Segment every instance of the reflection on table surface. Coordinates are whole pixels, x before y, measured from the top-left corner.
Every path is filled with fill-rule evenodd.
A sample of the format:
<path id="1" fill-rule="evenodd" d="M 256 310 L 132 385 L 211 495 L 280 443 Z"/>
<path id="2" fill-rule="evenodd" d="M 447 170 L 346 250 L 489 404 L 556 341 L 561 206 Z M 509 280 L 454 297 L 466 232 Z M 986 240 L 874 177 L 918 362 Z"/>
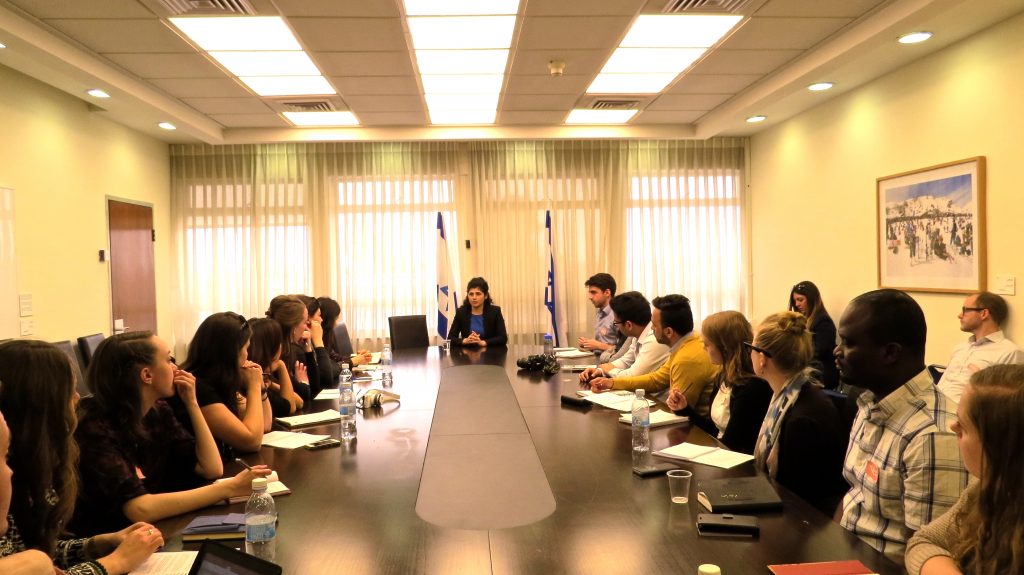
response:
<path id="1" fill-rule="evenodd" d="M 360 412 L 357 441 L 346 447 L 317 451 L 266 448 L 243 457 L 249 464 L 266 463 L 276 470 L 293 494 L 277 498 L 279 521 L 277 560 L 288 574 L 351 573 L 695 573 L 699 564 L 716 563 L 727 574 L 767 573 L 767 564 L 857 559 L 882 574 L 900 574 L 902 570 L 795 496 L 779 488 L 786 506 L 782 512 L 759 514 L 761 533 L 757 539 L 701 538 L 695 531 L 696 514 L 702 511 L 692 494 L 688 505 L 671 504 L 666 477 L 640 478 L 631 473 L 631 430 L 618 421 L 619 411 L 561 406 L 560 395 L 578 390 L 578 373 L 560 372 L 551 376 L 517 371 L 514 359 L 541 351 L 539 345 L 477 350 L 453 347 L 448 354 L 435 347 L 394 351 L 394 392 L 401 394 L 401 403 Z M 416 516 L 415 507 L 437 392 L 445 368 L 476 363 L 504 366 L 557 504 L 553 515 L 523 527 L 486 531 L 446 529 L 429 524 Z M 712 446 L 716 441 L 701 430 L 688 424 L 651 429 L 652 451 L 685 441 Z M 182 548 L 178 532 L 196 515 L 244 510 L 240 504 L 204 510 L 158 523 L 173 550 Z M 693 471 L 692 492 L 700 479 L 753 475 L 751 463 L 727 470 L 680 462 L 679 467 Z M 302 430 L 339 437 L 338 423 Z M 314 411 L 336 406 L 336 400 L 314 402 L 308 409 Z M 356 388 L 380 387 L 380 381 L 356 383 Z"/>

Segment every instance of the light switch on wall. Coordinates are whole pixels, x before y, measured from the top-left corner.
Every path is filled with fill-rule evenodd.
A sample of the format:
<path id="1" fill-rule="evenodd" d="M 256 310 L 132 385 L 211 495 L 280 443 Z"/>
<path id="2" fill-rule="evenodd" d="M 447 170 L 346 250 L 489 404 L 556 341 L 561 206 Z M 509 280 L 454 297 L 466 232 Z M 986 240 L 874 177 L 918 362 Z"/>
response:
<path id="1" fill-rule="evenodd" d="M 991 292 L 1002 295 L 1015 295 L 1015 276 L 1001 275 L 997 275 L 995 278 L 994 284 L 991 288 Z"/>
<path id="2" fill-rule="evenodd" d="M 19 313 L 20 317 L 34 316 L 32 294 L 30 293 L 19 294 Z"/>
<path id="3" fill-rule="evenodd" d="M 22 318 L 20 321 L 20 336 L 29 336 L 33 335 L 34 331 L 34 319 L 30 318 Z"/>

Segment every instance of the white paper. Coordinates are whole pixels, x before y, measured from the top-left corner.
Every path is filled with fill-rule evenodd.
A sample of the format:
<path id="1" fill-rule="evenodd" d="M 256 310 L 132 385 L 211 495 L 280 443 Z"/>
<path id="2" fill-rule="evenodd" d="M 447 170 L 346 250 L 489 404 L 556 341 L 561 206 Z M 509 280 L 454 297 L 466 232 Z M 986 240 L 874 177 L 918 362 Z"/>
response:
<path id="1" fill-rule="evenodd" d="M 692 462 L 727 469 L 755 459 L 752 455 L 741 453 L 719 448 L 686 443 L 682 443 L 656 452 L 653 455 L 675 459 L 680 459 Z"/>
<path id="2" fill-rule="evenodd" d="M 684 416 L 679 416 L 668 412 L 657 410 L 659 411 L 651 411 L 649 417 L 649 425 L 653 427 L 678 423 L 684 423 L 689 421 L 688 417 Z M 632 425 L 632 418 L 630 414 L 623 414 L 619 419 L 620 422 Z"/>
<path id="3" fill-rule="evenodd" d="M 340 421 L 340 414 L 336 411 L 332 409 L 328 409 L 323 411 L 315 413 L 276 418 L 276 420 L 291 427 L 296 427 L 306 425 L 310 425 Z"/>
<path id="4" fill-rule="evenodd" d="M 624 412 L 630 412 L 632 408 L 632 403 L 636 393 L 623 390 L 602 392 L 596 393 L 584 390 L 580 390 L 577 394 L 587 400 L 598 405 Z M 647 400 L 649 405 L 654 405 L 653 401 Z"/>
<path id="5" fill-rule="evenodd" d="M 319 394 L 313 399 L 317 400 L 321 400 L 340 399 L 340 393 L 337 388 L 328 388 L 321 390 Z"/>
<path id="6" fill-rule="evenodd" d="M 596 354 L 590 351 L 586 351 L 575 349 L 570 349 L 572 350 L 559 351 L 555 354 L 557 358 L 569 359 L 578 358 L 592 357 Z"/>
<path id="7" fill-rule="evenodd" d="M 181 551 L 177 552 L 165 552 L 155 553 L 139 566 L 130 572 L 130 575 L 188 575 L 191 568 L 198 554 L 198 551 Z"/>
<path id="8" fill-rule="evenodd" d="M 273 431 L 264 434 L 262 445 L 266 446 L 290 449 L 296 449 L 323 439 L 330 437 L 329 435 L 310 434 L 298 432 L 278 431 Z"/>

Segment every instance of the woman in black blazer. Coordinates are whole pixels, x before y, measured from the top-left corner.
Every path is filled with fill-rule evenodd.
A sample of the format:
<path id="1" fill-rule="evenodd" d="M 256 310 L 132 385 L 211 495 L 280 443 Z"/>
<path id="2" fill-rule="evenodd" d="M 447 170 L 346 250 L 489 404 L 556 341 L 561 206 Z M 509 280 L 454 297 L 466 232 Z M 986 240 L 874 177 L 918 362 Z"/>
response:
<path id="1" fill-rule="evenodd" d="M 819 289 L 812 281 L 802 281 L 792 288 L 789 300 L 789 310 L 797 312 L 806 317 L 812 334 L 814 351 L 811 366 L 818 371 L 820 381 L 826 389 L 837 389 L 839 382 L 839 376 L 833 355 L 836 346 L 837 336 L 837 330 L 834 322 L 825 308 Z"/>
<path id="2" fill-rule="evenodd" d="M 469 281 L 467 288 L 467 296 L 457 311 L 448 335 L 452 345 L 482 347 L 506 345 L 508 339 L 504 320 L 499 306 L 494 305 L 490 296 L 487 282 L 482 277 L 475 277 Z"/>

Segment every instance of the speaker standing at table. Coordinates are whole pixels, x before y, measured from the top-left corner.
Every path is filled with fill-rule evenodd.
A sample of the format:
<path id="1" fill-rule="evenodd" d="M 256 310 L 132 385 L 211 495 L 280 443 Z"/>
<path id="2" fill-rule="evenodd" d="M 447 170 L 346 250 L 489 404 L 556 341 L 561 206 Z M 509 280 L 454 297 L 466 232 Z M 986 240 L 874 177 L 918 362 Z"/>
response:
<path id="1" fill-rule="evenodd" d="M 487 282 L 481 277 L 474 277 L 467 284 L 467 295 L 462 305 L 458 309 L 447 337 L 454 346 L 479 347 L 505 346 L 508 339 L 504 320 L 500 307 L 493 304 Z"/>

